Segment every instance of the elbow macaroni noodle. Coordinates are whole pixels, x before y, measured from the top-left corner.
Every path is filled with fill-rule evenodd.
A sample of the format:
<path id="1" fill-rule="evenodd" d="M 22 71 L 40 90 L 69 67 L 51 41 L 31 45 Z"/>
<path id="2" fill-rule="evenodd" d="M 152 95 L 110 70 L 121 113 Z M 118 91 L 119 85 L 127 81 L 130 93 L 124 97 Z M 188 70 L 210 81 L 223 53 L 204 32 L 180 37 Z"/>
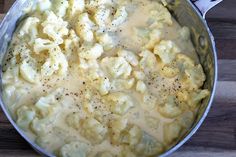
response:
<path id="1" fill-rule="evenodd" d="M 202 67 L 194 56 L 195 52 L 190 39 L 190 30 L 186 27 L 181 27 L 171 15 L 166 7 L 166 1 L 116 0 L 40 0 L 37 5 L 21 23 L 16 30 L 8 50 L 3 69 L 3 99 L 17 125 L 25 132 L 40 146 L 57 156 L 71 157 L 146 157 L 158 155 L 177 142 L 191 127 L 197 114 L 198 107 L 203 99 L 209 96 L 209 91 L 201 88 L 206 78 Z"/>

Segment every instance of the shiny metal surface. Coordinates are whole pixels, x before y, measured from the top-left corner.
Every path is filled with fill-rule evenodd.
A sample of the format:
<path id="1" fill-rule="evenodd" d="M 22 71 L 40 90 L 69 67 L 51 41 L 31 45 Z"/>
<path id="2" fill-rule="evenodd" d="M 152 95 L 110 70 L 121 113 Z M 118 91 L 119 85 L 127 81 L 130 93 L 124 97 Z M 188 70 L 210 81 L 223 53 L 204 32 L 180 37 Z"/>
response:
<path id="1" fill-rule="evenodd" d="M 169 155 L 175 151 L 185 143 L 197 130 L 203 122 L 209 111 L 214 97 L 217 78 L 217 60 L 216 49 L 213 35 L 211 33 L 204 18 L 207 11 L 211 8 L 223 0 L 217 0 L 213 2 L 210 0 L 191 0 L 195 2 L 190 2 L 190 0 L 167 0 L 169 3 L 168 7 L 173 15 L 181 25 L 190 27 L 191 32 L 191 36 L 192 40 L 197 52 L 201 63 L 206 74 L 206 81 L 204 87 L 209 89 L 211 92 L 211 96 L 203 101 L 200 107 L 197 119 L 191 129 L 186 134 L 179 138 L 178 142 L 160 156 L 164 157 Z M 35 4 L 38 0 L 17 0 L 9 11 L 0 25 L 0 58 L 1 64 L 6 52 L 8 44 L 17 25 L 20 20 L 25 15 L 24 9 L 30 6 Z M 8 119 L 14 127 L 25 140 L 39 153 L 44 156 L 54 156 L 41 148 L 29 139 L 24 133 L 16 124 L 10 115 L 7 108 L 2 101 L 2 87 L 1 85 L 0 98 L 0 104 L 2 108 Z"/>
<path id="2" fill-rule="evenodd" d="M 0 73 L 0 81 L 2 82 L 2 64 L 5 54 L 7 50 L 8 44 L 9 43 L 11 39 L 15 29 L 19 22 L 25 15 L 26 13 L 25 14 L 26 9 L 33 5 L 38 1 L 36 0 L 16 0 L 16 1 L 10 9 L 4 18 L 0 25 Z M 53 155 L 49 153 L 40 147 L 28 138 L 23 131 L 17 126 L 15 122 L 12 118 L 7 108 L 2 100 L 2 83 L 0 85 L 1 92 L 0 90 L 0 104 L 3 111 L 10 122 L 17 131 L 32 147 L 35 151 L 37 151 L 40 155 L 49 157 L 53 157 Z"/>
<path id="3" fill-rule="evenodd" d="M 212 3 L 211 4 L 211 0 L 203 0 L 206 3 L 202 3 L 202 0 L 195 0 L 193 3 L 188 0 L 174 0 L 174 3 L 170 3 L 169 9 L 171 10 L 173 15 L 181 25 L 189 27 L 191 31 L 191 38 L 199 58 L 201 64 L 202 64 L 204 71 L 206 75 L 206 81 L 204 87 L 211 91 L 211 95 L 208 99 L 204 99 L 199 109 L 197 118 L 194 124 L 190 130 L 183 136 L 179 139 L 177 143 L 164 153 L 160 156 L 163 157 L 167 156 L 176 151 L 180 147 L 188 140 L 189 140 L 202 124 L 208 113 L 212 104 L 215 92 L 217 80 L 217 74 L 218 70 L 217 63 L 217 56 L 215 43 L 214 38 L 209 28 L 205 19 L 204 18 L 207 11 L 218 3 Z M 200 10 L 206 7 L 207 9 Z M 217 0 L 219 2 L 222 0 Z"/>
<path id="4" fill-rule="evenodd" d="M 212 8 L 224 0 L 191 0 L 201 13 L 204 19 L 205 19 L 205 16 L 208 11 Z"/>

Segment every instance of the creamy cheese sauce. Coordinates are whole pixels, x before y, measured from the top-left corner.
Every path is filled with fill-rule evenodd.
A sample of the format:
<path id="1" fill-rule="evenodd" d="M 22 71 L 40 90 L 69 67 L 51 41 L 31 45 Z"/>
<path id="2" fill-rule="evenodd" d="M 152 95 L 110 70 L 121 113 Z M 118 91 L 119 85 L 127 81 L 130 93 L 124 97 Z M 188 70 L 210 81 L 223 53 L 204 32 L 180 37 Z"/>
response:
<path id="1" fill-rule="evenodd" d="M 37 10 L 33 11 L 30 17 L 36 17 L 40 21 L 30 23 L 37 31 L 26 26 L 26 22 L 19 26 L 12 40 L 4 69 L 3 79 L 4 89 L 4 100 L 17 124 L 24 130 L 31 139 L 48 151 L 60 156 L 89 156 L 104 157 L 106 152 L 111 156 L 129 157 L 134 156 L 152 156 L 162 153 L 178 140 L 192 125 L 200 101 L 208 95 L 208 90 L 201 90 L 205 77 L 192 44 L 186 27 L 181 27 L 164 6 L 156 1 L 142 0 L 122 2 L 118 1 L 114 4 L 104 2 L 98 5 L 118 10 L 120 6 L 124 6 L 127 13 L 126 19 L 117 25 L 114 31 L 107 26 L 113 22 L 116 14 L 112 13 L 104 27 L 99 26 L 95 16 L 98 10 L 89 8 L 95 4 L 85 3 L 86 7 L 72 15 L 71 8 L 76 7 L 72 1 L 61 0 L 61 5 L 53 6 L 50 1 L 45 0 L 41 2 L 46 6 L 38 6 Z M 57 17 L 61 16 L 64 21 L 69 21 L 68 28 L 62 26 L 57 31 L 58 38 L 54 39 L 53 29 L 57 29 L 54 23 L 47 33 L 45 24 L 39 24 L 46 20 L 43 13 L 46 9 L 47 18 L 50 8 L 54 11 Z M 101 44 L 104 50 L 98 57 L 93 58 L 101 49 L 96 49 L 91 59 L 87 56 L 92 51 L 85 51 L 96 43 Z M 45 70 L 50 71 L 58 63 L 52 74 L 47 76 L 42 75 L 43 68 L 46 64 L 47 59 L 51 59 L 47 64 L 52 64 Z M 40 52 L 35 51 L 39 43 L 33 42 L 39 39 L 47 39 L 47 44 L 42 44 Z M 78 18 L 82 12 L 89 12 L 88 17 L 94 21 L 91 27 L 86 17 Z M 48 46 L 52 46 L 57 53 L 62 54 L 60 58 L 49 58 L 53 50 Z M 112 36 L 104 41 L 99 41 L 99 35 L 105 32 Z M 128 122 L 124 128 L 112 124 L 117 120 L 123 123 L 125 118 Z M 162 33 L 154 39 L 150 38 L 153 29 Z M 119 56 L 119 51 L 123 49 L 130 52 L 128 56 Z M 144 78 L 135 77 L 134 71 L 143 72 Z M 153 46 L 146 48 L 148 41 L 161 39 L 153 42 Z M 27 49 L 17 47 L 21 42 L 26 44 Z M 71 38 L 67 30 L 74 30 L 74 38 Z M 66 71 L 63 75 L 59 75 L 59 71 L 65 67 Z M 22 67 L 24 60 L 32 67 Z M 22 54 L 29 50 L 29 56 L 24 58 Z M 60 37 L 64 40 L 59 45 L 56 40 Z M 155 23 L 155 16 L 164 18 Z M 95 37 L 89 42 L 92 29 Z M 34 59 L 32 63 L 26 59 L 30 56 Z M 159 8 L 158 12 L 151 17 L 152 12 Z M 102 79 L 110 81 L 106 84 L 101 83 Z M 100 19 L 106 16 L 104 12 Z M 72 44 L 78 38 L 77 44 Z M 115 57 L 111 62 L 109 57 Z M 69 49 L 65 48 L 69 42 Z M 56 51 L 56 44 L 60 51 Z M 138 64 L 134 63 L 138 57 Z M 37 77 L 31 76 L 34 72 Z M 58 7 L 56 11 L 51 8 Z M 110 49 L 105 47 L 113 45 Z M 63 9 L 68 11 L 63 14 Z M 65 61 L 60 59 L 65 56 Z M 90 118 L 93 121 L 85 121 Z M 55 93 L 58 88 L 60 92 Z M 77 21 L 84 21 L 82 24 Z M 101 136 L 102 139 L 95 139 Z M 62 23 L 60 20 L 58 27 Z M 114 140 L 118 134 L 118 139 Z M 144 138 L 149 137 L 149 141 Z M 77 142 L 75 147 L 73 142 Z M 131 61 L 127 58 L 132 57 Z M 148 58 L 144 59 L 146 54 Z M 123 18 L 120 14 L 118 17 Z M 115 69 L 114 74 L 111 72 Z M 81 45 L 85 45 L 83 49 Z M 148 51 L 145 55 L 144 51 Z"/>
<path id="2" fill-rule="evenodd" d="M 120 34 L 120 38 L 119 42 L 126 47 L 136 52 L 141 50 L 141 47 L 143 40 L 138 39 L 134 32 L 134 28 L 147 28 L 148 20 L 150 16 L 150 10 L 155 10 L 155 1 L 142 1 L 141 4 L 135 4 L 135 2 L 131 3 L 130 12 L 130 16 L 129 20 L 124 23 L 120 28 L 121 32 Z M 191 42 L 191 40 L 184 41 L 180 39 L 180 34 L 176 32 L 182 28 L 174 18 L 172 18 L 173 23 L 171 26 L 167 25 L 164 26 L 166 27 L 161 28 L 162 34 L 162 38 L 168 40 L 172 40 L 181 48 L 182 52 L 183 53 L 184 53 L 190 57 L 196 62 L 198 63 L 198 57 L 193 46 Z M 137 6 L 134 10 L 134 5 Z"/>

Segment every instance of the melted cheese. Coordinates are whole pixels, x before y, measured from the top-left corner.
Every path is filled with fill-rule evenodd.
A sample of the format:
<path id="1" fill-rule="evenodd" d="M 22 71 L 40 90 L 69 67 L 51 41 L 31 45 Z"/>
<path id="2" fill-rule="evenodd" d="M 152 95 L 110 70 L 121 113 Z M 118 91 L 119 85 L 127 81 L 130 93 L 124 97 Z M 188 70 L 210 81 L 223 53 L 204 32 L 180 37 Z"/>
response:
<path id="1" fill-rule="evenodd" d="M 55 5 L 48 1 L 44 4 L 48 6 L 39 5 L 40 9 L 31 13 L 30 18 L 38 18 L 37 23 L 33 22 L 33 28 L 27 28 L 21 25 L 17 28 L 9 48 L 3 75 L 4 92 L 3 97 L 12 115 L 29 137 L 46 150 L 60 156 L 85 156 L 114 155 L 123 156 L 145 156 L 158 155 L 167 149 L 179 139 L 191 126 L 197 111 L 199 102 L 210 93 L 206 90 L 201 90 L 205 77 L 189 36 L 189 31 L 187 27 L 181 27 L 164 6 L 156 1 L 143 0 L 127 1 L 91 0 L 90 2 L 78 0 L 78 3 L 83 4 L 84 14 L 80 10 L 76 11 L 75 6 L 76 0 L 63 1 Z M 59 16 L 53 10 L 63 10 L 63 14 Z M 18 67 L 23 63 L 28 66 L 25 70 L 23 66 Z M 43 75 L 41 71 L 47 71 L 49 75 Z M 30 26 L 31 20 L 26 20 Z M 39 51 L 35 51 L 36 46 Z"/>

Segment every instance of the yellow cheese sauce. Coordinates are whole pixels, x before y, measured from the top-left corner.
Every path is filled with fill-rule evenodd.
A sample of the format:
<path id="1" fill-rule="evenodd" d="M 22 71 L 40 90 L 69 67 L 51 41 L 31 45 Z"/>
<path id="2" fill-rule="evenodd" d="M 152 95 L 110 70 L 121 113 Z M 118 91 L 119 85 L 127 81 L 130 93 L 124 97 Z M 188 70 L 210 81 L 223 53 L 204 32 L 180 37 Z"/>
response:
<path id="1" fill-rule="evenodd" d="M 43 148 L 57 156 L 70 157 L 133 157 L 155 156 L 162 153 L 179 140 L 183 134 L 191 128 L 199 105 L 203 99 L 209 95 L 208 91 L 201 88 L 205 80 L 205 75 L 199 62 L 190 38 L 190 33 L 187 27 L 181 27 L 161 2 L 146 0 L 123 1 L 95 0 L 41 0 L 21 23 L 16 30 L 9 47 L 3 70 L 3 99 L 17 125 L 34 141 Z"/>

